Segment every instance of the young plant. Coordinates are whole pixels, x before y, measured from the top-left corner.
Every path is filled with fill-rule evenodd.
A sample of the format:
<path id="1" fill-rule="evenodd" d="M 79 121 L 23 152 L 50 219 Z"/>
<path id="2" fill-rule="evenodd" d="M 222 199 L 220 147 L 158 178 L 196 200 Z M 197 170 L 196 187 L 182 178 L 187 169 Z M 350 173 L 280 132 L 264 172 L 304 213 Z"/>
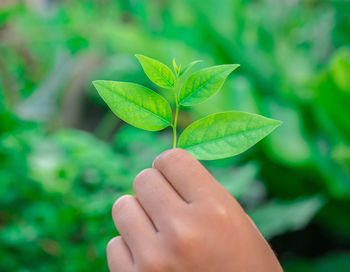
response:
<path id="1" fill-rule="evenodd" d="M 158 61 L 142 55 L 136 55 L 144 71 L 150 80 L 160 87 L 169 89 L 174 94 L 175 102 L 174 118 L 169 102 L 157 93 L 145 87 L 138 84 L 126 82 L 98 80 L 92 82 L 100 95 L 114 113 L 122 120 L 138 128 L 151 131 L 158 131 L 170 126 L 173 130 L 173 148 L 179 147 L 186 150 L 199 160 L 211 160 L 224 158 L 236 155 L 245 151 L 270 133 L 283 122 L 271 119 L 255 114 L 236 111 L 222 112 L 210 115 L 192 123 L 185 129 L 177 141 L 177 124 L 180 107 L 192 106 L 203 102 L 219 91 L 229 74 L 237 68 L 239 64 L 230 64 L 214 66 L 191 73 L 192 68 L 200 61 L 191 62 L 183 68 L 173 60 L 174 74 L 169 67 Z"/>

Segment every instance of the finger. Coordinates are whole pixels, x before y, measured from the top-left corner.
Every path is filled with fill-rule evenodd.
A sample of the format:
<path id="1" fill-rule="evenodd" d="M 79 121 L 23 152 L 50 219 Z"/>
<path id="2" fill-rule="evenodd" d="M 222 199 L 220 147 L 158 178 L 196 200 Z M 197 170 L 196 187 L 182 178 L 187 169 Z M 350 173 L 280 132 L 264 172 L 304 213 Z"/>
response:
<path id="1" fill-rule="evenodd" d="M 184 150 L 179 148 L 175 149 L 167 150 L 157 157 L 153 163 L 153 167 L 159 170 L 172 185 L 175 189 L 186 201 L 191 202 L 200 198 L 206 197 L 208 193 L 212 194 L 214 190 L 218 190 L 220 185 L 202 165 L 194 157 Z"/>
<path id="2" fill-rule="evenodd" d="M 112 214 L 114 222 L 119 232 L 130 249 L 134 257 L 139 251 L 148 246 L 156 233 L 156 229 L 155 229 L 153 224 L 143 209 L 140 205 L 136 198 L 130 195 L 124 195 L 116 201 L 114 205 L 113 204 Z"/>
<path id="3" fill-rule="evenodd" d="M 186 203 L 157 169 L 144 169 L 135 179 L 133 185 L 134 190 L 136 197 L 151 219 L 154 223 L 156 228 L 159 230 L 168 222 L 169 216 L 173 217 L 175 213 L 180 211 L 181 209 L 185 207 Z"/>
<path id="4" fill-rule="evenodd" d="M 110 241 L 107 246 L 107 257 L 109 270 L 112 272 L 132 272 L 134 271 L 134 267 L 133 260 L 130 250 L 126 244 L 121 236 L 117 236 L 119 237 L 115 237 L 111 240 Z"/>

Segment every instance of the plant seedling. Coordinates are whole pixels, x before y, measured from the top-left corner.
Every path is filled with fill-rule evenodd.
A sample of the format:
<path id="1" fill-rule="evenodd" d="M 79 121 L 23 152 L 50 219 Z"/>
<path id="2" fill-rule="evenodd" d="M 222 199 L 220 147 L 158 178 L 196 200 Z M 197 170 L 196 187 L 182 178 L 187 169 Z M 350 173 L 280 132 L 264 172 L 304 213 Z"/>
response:
<path id="1" fill-rule="evenodd" d="M 99 80 L 93 81 L 93 84 L 102 98 L 118 117 L 128 123 L 138 128 L 151 131 L 158 131 L 170 126 L 173 130 L 173 148 L 179 147 L 186 150 L 199 160 L 212 160 L 230 157 L 243 152 L 255 144 L 269 134 L 283 122 L 271 119 L 259 115 L 236 111 L 231 111 L 216 113 L 194 122 L 185 128 L 177 141 L 177 122 L 180 108 L 196 105 L 205 101 L 219 91 L 230 73 L 240 66 L 236 64 L 228 64 L 209 67 L 193 73 L 192 68 L 200 61 L 194 61 L 183 67 L 177 65 L 174 58 L 173 63 L 173 71 L 166 65 L 154 59 L 141 55 L 136 55 L 145 73 L 152 82 L 161 87 L 169 89 L 174 94 L 175 102 L 174 118 L 170 105 L 165 98 L 150 89 L 138 84 L 126 82 Z"/>

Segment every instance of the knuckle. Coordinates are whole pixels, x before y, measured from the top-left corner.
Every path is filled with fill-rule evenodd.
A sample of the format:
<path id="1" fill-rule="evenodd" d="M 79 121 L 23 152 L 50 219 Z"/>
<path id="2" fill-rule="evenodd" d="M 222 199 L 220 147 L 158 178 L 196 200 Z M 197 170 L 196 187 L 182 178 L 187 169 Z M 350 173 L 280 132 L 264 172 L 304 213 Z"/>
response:
<path id="1" fill-rule="evenodd" d="M 141 269 L 139 270 L 146 272 L 165 272 L 170 271 L 170 267 L 168 263 L 166 258 L 163 258 L 159 255 L 161 254 L 149 253 L 148 251 L 148 254 L 143 256 L 143 258 L 141 262 Z"/>
<path id="2" fill-rule="evenodd" d="M 141 187 L 143 186 L 143 185 L 146 181 L 148 179 L 153 175 L 155 170 L 150 168 L 142 170 L 142 171 L 136 176 L 134 180 L 133 185 L 134 190 L 136 190 Z"/>
<path id="3" fill-rule="evenodd" d="M 224 222 L 228 220 L 230 215 L 228 208 L 220 203 L 216 203 L 216 204 L 211 206 L 209 213 L 210 213 L 210 217 L 214 220 L 218 222 Z"/>
<path id="4" fill-rule="evenodd" d="M 124 195 L 117 199 L 113 205 L 112 210 L 112 215 L 117 216 L 123 209 L 127 208 L 128 204 L 132 201 L 134 197 L 130 195 Z"/>
<path id="5" fill-rule="evenodd" d="M 180 224 L 182 225 L 174 224 L 171 228 L 171 242 L 173 249 L 174 250 L 179 253 L 184 252 L 188 252 L 198 246 L 199 240 L 198 234 L 196 231 L 197 228 L 187 223 L 188 224 Z"/>

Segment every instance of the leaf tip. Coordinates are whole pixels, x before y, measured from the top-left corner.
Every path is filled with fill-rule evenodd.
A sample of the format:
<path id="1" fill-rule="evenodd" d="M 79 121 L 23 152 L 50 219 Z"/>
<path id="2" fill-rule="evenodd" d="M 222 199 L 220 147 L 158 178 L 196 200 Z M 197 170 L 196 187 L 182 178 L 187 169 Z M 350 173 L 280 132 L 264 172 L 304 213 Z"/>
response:
<path id="1" fill-rule="evenodd" d="M 283 124 L 283 121 L 274 119 L 270 119 L 272 120 L 273 130 L 277 129 L 277 128 Z"/>
<path id="2" fill-rule="evenodd" d="M 231 67 L 231 71 L 233 71 L 240 67 L 240 64 L 231 64 L 230 67 Z"/>
<path id="3" fill-rule="evenodd" d="M 97 88 L 97 87 L 101 82 L 101 80 L 93 80 L 92 83 L 95 88 Z"/>
<path id="4" fill-rule="evenodd" d="M 135 54 L 134 56 L 141 62 L 142 58 L 143 59 L 147 57 L 141 54 Z"/>
<path id="5" fill-rule="evenodd" d="M 279 120 L 275 120 L 276 126 L 277 127 L 283 124 L 283 121 Z"/>

